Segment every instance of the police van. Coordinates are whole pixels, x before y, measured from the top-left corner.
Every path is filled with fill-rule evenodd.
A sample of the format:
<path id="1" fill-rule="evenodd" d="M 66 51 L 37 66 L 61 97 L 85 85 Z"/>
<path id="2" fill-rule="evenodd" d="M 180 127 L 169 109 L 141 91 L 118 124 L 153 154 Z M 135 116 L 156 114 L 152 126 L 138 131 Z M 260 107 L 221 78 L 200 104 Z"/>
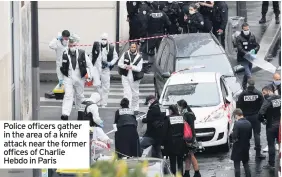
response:
<path id="1" fill-rule="evenodd" d="M 195 124 L 196 138 L 198 142 L 202 144 L 203 147 L 221 146 L 222 151 L 228 152 L 230 148 L 230 135 L 234 125 L 235 119 L 232 115 L 233 110 L 236 109 L 236 99 L 242 90 L 238 91 L 237 93 L 233 93 L 226 81 L 225 76 L 215 72 L 186 72 L 182 70 L 171 75 L 168 79 L 160 96 L 159 101 L 163 111 L 165 111 L 169 105 L 175 104 L 182 99 L 186 100 L 189 106 L 190 106 L 196 117 Z"/>

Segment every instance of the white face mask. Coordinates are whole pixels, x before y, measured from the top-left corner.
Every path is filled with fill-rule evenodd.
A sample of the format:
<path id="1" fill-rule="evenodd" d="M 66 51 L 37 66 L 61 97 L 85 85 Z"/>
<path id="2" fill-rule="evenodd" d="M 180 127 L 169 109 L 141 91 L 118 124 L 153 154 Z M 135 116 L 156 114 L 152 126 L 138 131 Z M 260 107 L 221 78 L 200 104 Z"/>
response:
<path id="1" fill-rule="evenodd" d="M 68 40 L 63 40 L 62 43 L 63 46 L 67 46 L 68 44 Z"/>
<path id="2" fill-rule="evenodd" d="M 194 13 L 195 15 L 195 11 L 189 10 L 189 14 L 193 15 Z"/>
<path id="3" fill-rule="evenodd" d="M 73 52 L 75 52 L 76 48 L 77 47 L 70 47 L 70 51 Z"/>
<path id="4" fill-rule="evenodd" d="M 249 35 L 250 33 L 249 29 L 248 31 L 243 31 L 244 35 Z"/>

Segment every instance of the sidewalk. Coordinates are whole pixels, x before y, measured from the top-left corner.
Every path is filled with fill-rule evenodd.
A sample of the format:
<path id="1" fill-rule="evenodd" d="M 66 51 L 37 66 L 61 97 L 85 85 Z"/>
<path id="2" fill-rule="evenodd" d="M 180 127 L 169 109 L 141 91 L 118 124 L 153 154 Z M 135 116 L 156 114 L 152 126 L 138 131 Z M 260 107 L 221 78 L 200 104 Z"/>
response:
<path id="1" fill-rule="evenodd" d="M 265 24 L 259 24 L 258 21 L 260 20 L 261 16 L 261 6 L 262 2 L 256 1 L 247 1 L 247 17 L 251 32 L 256 36 L 258 42 L 260 42 L 273 16 L 272 4 L 270 3 L 269 7 L 269 11 L 266 18 L 267 18 L 267 23 Z M 55 61 L 51 62 L 45 62 L 47 61 L 43 62 L 40 62 L 40 81 L 42 82 L 57 81 L 57 78 L 55 68 L 56 64 Z M 228 6 L 229 8 L 229 12 L 228 10 L 229 17 L 236 16 L 236 1 L 227 1 Z M 119 80 L 120 78 L 117 71 L 116 66 L 111 73 L 111 79 L 114 80 Z M 234 64 L 235 66 L 236 59 L 236 55 L 235 57 L 234 55 L 229 57 L 232 59 L 232 65 Z M 153 74 L 145 74 L 145 78 L 149 78 L 149 80 L 152 80 L 153 76 Z M 122 51 L 120 51 L 120 56 L 126 49 L 126 47 L 121 47 Z M 55 58 L 55 53 L 54 56 Z"/>

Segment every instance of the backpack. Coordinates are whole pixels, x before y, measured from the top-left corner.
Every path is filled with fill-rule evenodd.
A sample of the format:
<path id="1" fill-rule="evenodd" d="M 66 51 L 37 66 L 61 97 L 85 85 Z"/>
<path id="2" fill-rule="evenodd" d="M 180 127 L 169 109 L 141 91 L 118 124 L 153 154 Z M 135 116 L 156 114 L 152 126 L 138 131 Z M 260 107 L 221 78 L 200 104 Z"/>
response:
<path id="1" fill-rule="evenodd" d="M 81 103 L 84 105 L 86 105 L 84 111 L 83 115 L 83 119 L 81 120 L 85 121 L 89 121 L 90 125 L 90 127 L 95 127 L 93 126 L 98 125 L 93 121 L 92 114 L 93 113 L 87 113 L 87 109 L 90 105 L 95 104 L 94 102 L 90 101 L 85 101 Z"/>

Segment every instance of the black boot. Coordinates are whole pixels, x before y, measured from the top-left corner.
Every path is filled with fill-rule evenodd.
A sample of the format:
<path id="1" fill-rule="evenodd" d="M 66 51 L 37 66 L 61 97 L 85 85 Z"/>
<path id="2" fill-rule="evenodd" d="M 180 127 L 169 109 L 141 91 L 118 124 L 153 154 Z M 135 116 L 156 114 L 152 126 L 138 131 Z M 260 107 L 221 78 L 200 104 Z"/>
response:
<path id="1" fill-rule="evenodd" d="M 190 171 L 185 170 L 185 172 L 183 176 L 184 177 L 190 177 Z"/>
<path id="2" fill-rule="evenodd" d="M 280 24 L 280 20 L 279 15 L 276 15 L 275 18 L 276 24 Z"/>
<path id="3" fill-rule="evenodd" d="M 259 22 L 259 24 L 262 24 L 266 23 L 266 16 L 264 14 Z"/>
<path id="4" fill-rule="evenodd" d="M 201 175 L 199 171 L 195 171 L 194 177 L 201 177 Z"/>
<path id="5" fill-rule="evenodd" d="M 62 115 L 61 118 L 61 120 L 68 120 L 68 116 L 64 115 Z"/>

